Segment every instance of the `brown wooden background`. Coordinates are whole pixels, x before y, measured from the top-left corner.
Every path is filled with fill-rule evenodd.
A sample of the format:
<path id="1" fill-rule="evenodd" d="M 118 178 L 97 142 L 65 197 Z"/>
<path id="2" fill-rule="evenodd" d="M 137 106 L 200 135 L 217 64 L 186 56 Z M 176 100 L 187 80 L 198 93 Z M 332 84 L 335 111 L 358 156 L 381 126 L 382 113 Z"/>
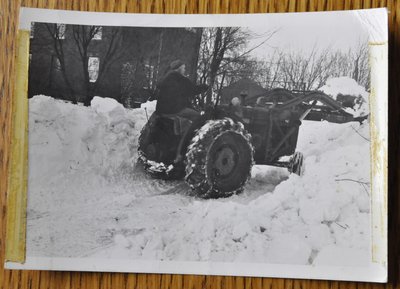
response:
<path id="1" fill-rule="evenodd" d="M 400 1 L 392 0 L 272 0 L 140 0 L 131 1 L 127 0 L 21 0 L 0 0 L 0 204 L 1 227 L 0 248 L 0 289 L 23 288 L 114 288 L 186 288 L 246 288 L 250 289 L 275 288 L 400 288 L 397 282 L 399 271 L 399 249 L 400 239 L 398 235 L 400 222 L 399 205 L 399 184 L 397 180 L 400 176 L 398 143 L 399 142 L 400 54 Z M 369 284 L 365 283 L 256 278 L 183 275 L 92 273 L 34 271 L 17 271 L 3 270 L 4 252 L 7 174 L 10 146 L 11 110 L 10 106 L 14 79 L 14 60 L 19 6 L 75 10 L 144 13 L 249 13 L 341 10 L 383 7 L 389 7 L 389 42 L 389 154 L 389 271 L 391 280 L 389 284 Z"/>

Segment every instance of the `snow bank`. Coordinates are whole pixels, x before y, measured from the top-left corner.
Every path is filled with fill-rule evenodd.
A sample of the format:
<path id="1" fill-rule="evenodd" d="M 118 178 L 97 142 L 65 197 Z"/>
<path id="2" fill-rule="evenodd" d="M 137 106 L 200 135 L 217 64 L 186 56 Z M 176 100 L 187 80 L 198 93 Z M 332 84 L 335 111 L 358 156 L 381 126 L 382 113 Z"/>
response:
<path id="1" fill-rule="evenodd" d="M 254 166 L 250 181 L 242 194 L 225 199 L 203 200 L 188 196 L 189 187 L 181 181 L 163 181 L 150 178 L 135 166 L 137 155 L 137 141 L 141 129 L 154 109 L 155 103 L 147 103 L 144 108 L 127 110 L 112 99 L 94 98 L 91 107 L 78 106 L 44 96 L 36 96 L 30 100 L 29 139 L 30 143 L 29 152 L 30 163 L 29 174 L 27 252 L 29 256 L 98 257 L 156 260 L 226 261 L 297 264 L 335 264 L 347 262 L 342 253 L 357 257 L 361 264 L 370 251 L 369 210 L 369 136 L 368 124 L 349 123 L 343 124 L 304 121 L 300 129 L 298 150 L 304 152 L 306 167 L 304 176 L 290 175 L 286 169 L 264 166 Z"/>
<path id="2" fill-rule="evenodd" d="M 345 95 L 349 95 L 362 98 L 362 103 L 356 104 L 355 109 L 352 113 L 356 116 L 365 115 L 369 113 L 369 94 L 364 87 L 358 84 L 355 80 L 348 77 L 339 77 L 337 78 L 331 78 L 327 80 L 326 84 L 319 89 L 321 91 L 328 95 L 329 95 L 336 99 L 339 94 Z"/>
<path id="3" fill-rule="evenodd" d="M 256 166 L 253 171 L 253 178 L 242 195 L 220 200 L 190 200 L 180 212 L 182 217 L 174 224 L 168 223 L 168 227 L 158 222 L 156 227 L 140 235 L 126 236 L 125 244 L 129 247 L 119 245 L 119 240 L 111 248 L 97 252 L 95 257 L 127 256 L 142 259 L 258 262 L 292 264 L 315 264 L 316 257 L 323 253 L 318 259 L 318 264 L 336 265 L 347 260 L 341 255 L 330 254 L 334 251 L 352 252 L 352 256 L 363 256 L 351 262 L 359 264 L 368 259 L 370 245 L 369 234 L 369 159 L 364 157 L 369 151 L 369 142 L 353 131 L 368 136 L 367 126 L 354 123 L 342 125 L 337 124 L 305 122 L 303 131 L 300 136 L 301 148 L 305 152 L 307 169 L 303 177 L 288 174 L 285 170 L 263 166 Z"/>
<path id="4" fill-rule="evenodd" d="M 126 192 L 133 186 L 131 182 L 137 156 L 137 146 L 138 132 L 146 121 L 145 111 L 141 109 L 134 111 L 127 110 L 115 100 L 95 97 L 92 102 L 92 107 L 79 106 L 43 95 L 32 97 L 29 102 L 29 171 L 28 224 L 35 225 L 36 230 L 29 230 L 31 240 L 37 241 L 36 245 L 49 254 L 61 254 L 60 246 L 73 246 L 77 241 L 72 239 L 77 237 L 73 231 L 76 227 L 93 222 L 91 214 L 96 214 L 98 202 L 110 203 L 122 192 Z M 44 237 L 53 238 L 52 242 L 60 241 L 59 245 L 54 248 L 46 242 L 41 242 Z M 42 216 L 51 216 L 55 220 L 50 220 Z M 95 233 L 89 230 L 85 234 Z M 31 243 L 28 241 L 28 250 Z M 86 250 L 84 245 L 81 249 Z"/>
<path id="5" fill-rule="evenodd" d="M 93 107 L 78 106 L 44 96 L 36 96 L 30 102 L 30 110 L 29 129 L 32 143 L 35 148 L 35 153 L 30 155 L 30 159 L 34 164 L 36 159 L 47 159 L 42 168 L 47 168 L 49 173 L 54 170 L 62 175 L 71 173 L 71 170 L 98 175 L 111 176 L 117 172 L 123 167 L 128 167 L 134 164 L 135 150 L 138 136 L 134 133 L 137 119 L 114 100 L 97 98 L 92 101 Z M 42 171 L 31 171 L 33 180 L 45 175 Z M 50 160 L 48 156 L 49 152 L 53 156 Z"/>
<path id="6" fill-rule="evenodd" d="M 354 79 L 347 77 L 339 77 L 335 78 L 331 78 L 327 80 L 326 84 L 319 89 L 321 91 L 331 96 L 336 99 L 338 94 L 347 95 L 358 96 L 362 96 L 365 101 L 368 102 L 368 98 L 369 94 L 364 87 L 358 84 Z"/>

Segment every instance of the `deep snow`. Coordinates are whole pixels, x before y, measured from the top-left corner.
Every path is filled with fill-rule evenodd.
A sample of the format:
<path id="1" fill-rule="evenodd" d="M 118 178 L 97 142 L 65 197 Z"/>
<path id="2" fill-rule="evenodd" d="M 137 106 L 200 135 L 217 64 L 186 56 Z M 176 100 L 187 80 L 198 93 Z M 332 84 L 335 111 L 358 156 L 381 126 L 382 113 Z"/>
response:
<path id="1" fill-rule="evenodd" d="M 136 166 L 138 134 L 146 121 L 146 112 L 144 108 L 128 110 L 112 99 L 94 98 L 91 107 L 79 106 L 45 96 L 36 96 L 29 101 L 29 174 L 27 256 L 97 257 L 157 260 L 212 261 L 232 261 L 297 264 L 367 265 L 370 254 L 370 196 L 369 125 L 355 123 L 339 124 L 304 121 L 300 129 L 298 150 L 304 152 L 306 169 L 304 176 L 290 175 L 286 169 L 264 166 L 254 166 L 252 176 L 243 194 L 224 199 L 212 200 L 198 199 L 188 195 L 189 187 L 182 181 L 164 181 L 152 179 Z M 147 115 L 152 114 L 155 102 L 146 104 Z"/>
<path id="2" fill-rule="evenodd" d="M 348 77 L 339 77 L 335 78 L 331 78 L 326 81 L 325 85 L 318 89 L 336 100 L 339 94 L 345 95 L 349 95 L 357 97 L 361 97 L 361 100 L 355 105 L 354 109 L 348 108 L 344 109 L 348 112 L 354 115 L 355 117 L 369 114 L 369 94 L 364 87 L 358 84 L 355 80 Z"/>

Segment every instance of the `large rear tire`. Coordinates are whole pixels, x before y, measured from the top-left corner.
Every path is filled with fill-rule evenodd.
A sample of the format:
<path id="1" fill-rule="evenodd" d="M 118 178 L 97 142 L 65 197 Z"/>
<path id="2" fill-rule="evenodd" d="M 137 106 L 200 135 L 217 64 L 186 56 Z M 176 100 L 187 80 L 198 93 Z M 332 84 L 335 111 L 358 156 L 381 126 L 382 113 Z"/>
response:
<path id="1" fill-rule="evenodd" d="M 155 113 L 153 113 L 150 118 L 141 130 L 140 133 L 138 141 L 138 154 L 141 161 L 145 163 L 150 156 L 151 159 L 151 156 L 155 154 L 154 149 L 155 151 L 155 147 L 150 145 L 152 144 L 151 139 L 152 128 L 154 128 L 154 125 L 156 121 L 157 117 Z"/>
<path id="2" fill-rule="evenodd" d="M 195 195 L 204 198 L 214 198 L 227 197 L 242 192 L 245 184 L 250 178 L 253 161 L 253 148 L 251 144 L 251 136 L 245 130 L 241 123 L 235 123 L 232 119 L 227 118 L 219 120 L 210 120 L 202 127 L 197 132 L 188 148 L 186 156 L 186 174 L 185 179 L 192 189 Z"/>
<path id="3" fill-rule="evenodd" d="M 157 160 L 160 158 L 160 152 L 164 148 L 161 148 L 159 144 L 153 141 L 155 132 L 152 130 L 156 129 L 155 125 L 158 116 L 154 113 L 153 114 L 145 125 L 142 129 L 140 133 L 138 144 L 138 165 L 142 166 L 145 171 L 153 177 L 161 179 L 182 179 L 185 175 L 184 171 L 184 167 L 182 162 L 177 164 L 171 164 L 167 165 Z"/>
<path id="4" fill-rule="evenodd" d="M 162 163 L 158 163 L 150 159 L 155 159 L 157 150 L 157 146 L 151 142 L 151 130 L 154 125 L 154 123 L 156 116 L 152 116 L 145 125 L 142 129 L 139 136 L 138 147 L 138 157 L 137 164 L 142 167 L 145 171 L 153 177 L 158 178 L 165 178 L 166 174 L 166 167 Z"/>

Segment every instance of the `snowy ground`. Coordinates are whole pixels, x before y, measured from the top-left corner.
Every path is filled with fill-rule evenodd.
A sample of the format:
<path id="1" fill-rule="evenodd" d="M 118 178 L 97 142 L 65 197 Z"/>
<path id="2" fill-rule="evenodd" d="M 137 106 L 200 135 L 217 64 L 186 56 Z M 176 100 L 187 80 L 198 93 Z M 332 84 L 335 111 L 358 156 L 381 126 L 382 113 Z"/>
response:
<path id="1" fill-rule="evenodd" d="M 357 97 L 361 97 L 361 101 L 359 99 L 355 105 L 355 109 L 349 108 L 344 109 L 350 113 L 354 115 L 355 117 L 369 114 L 369 94 L 364 87 L 358 84 L 355 80 L 348 77 L 338 77 L 336 78 L 331 78 L 326 81 L 325 85 L 318 89 L 336 100 L 339 94 L 346 95 L 351 95 Z"/>
<path id="2" fill-rule="evenodd" d="M 135 167 L 138 135 L 146 120 L 145 109 L 127 110 L 111 99 L 94 98 L 91 107 L 78 106 L 44 96 L 36 96 L 30 100 L 29 127 L 29 175 L 27 256 L 97 257 L 157 260 L 214 261 L 237 261 L 296 264 L 362 265 L 368 263 L 370 246 L 369 127 L 358 123 L 336 124 L 325 122 L 304 122 L 300 130 L 298 150 L 304 152 L 306 168 L 304 176 L 291 175 L 284 169 L 265 166 L 254 166 L 252 177 L 243 194 L 224 199 L 204 200 L 186 195 L 189 189 L 184 182 L 154 180 Z M 149 115 L 154 108 L 153 103 L 146 108 Z"/>

